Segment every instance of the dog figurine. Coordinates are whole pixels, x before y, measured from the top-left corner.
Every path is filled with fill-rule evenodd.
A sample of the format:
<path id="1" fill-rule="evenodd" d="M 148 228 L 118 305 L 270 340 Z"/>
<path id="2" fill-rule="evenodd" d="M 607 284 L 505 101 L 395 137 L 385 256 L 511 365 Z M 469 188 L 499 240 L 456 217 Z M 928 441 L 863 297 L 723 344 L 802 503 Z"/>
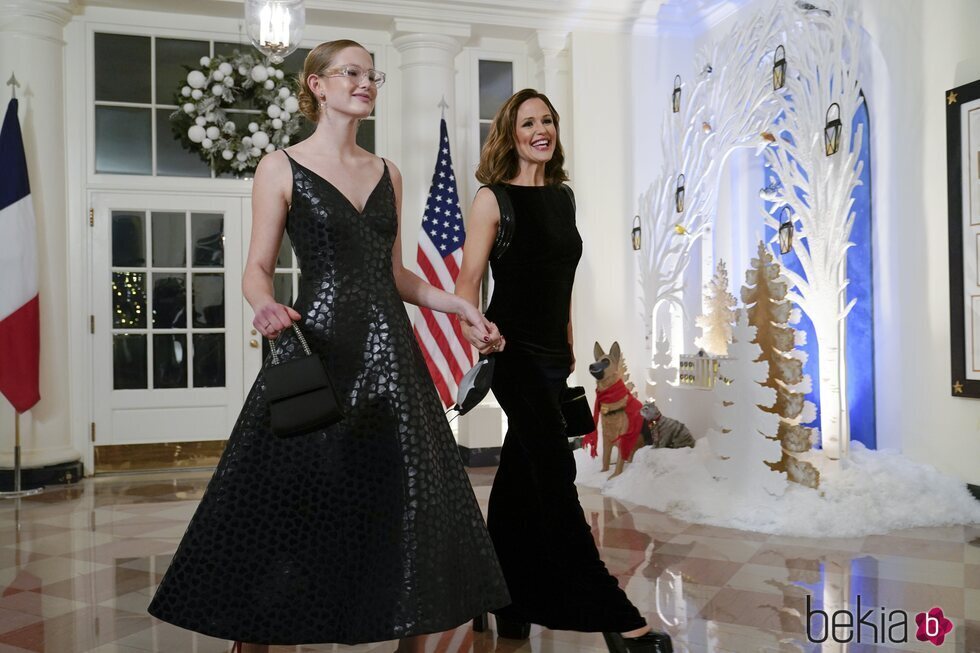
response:
<path id="1" fill-rule="evenodd" d="M 643 420 L 643 425 L 641 430 L 643 443 L 654 448 L 671 448 L 694 447 L 695 443 L 693 436 L 687 426 L 675 419 L 663 416 L 654 400 L 649 400 L 641 409 L 640 413 Z"/>
<path id="2" fill-rule="evenodd" d="M 594 346 L 595 362 L 589 366 L 589 372 L 597 380 L 597 391 L 594 409 L 594 419 L 601 427 L 603 444 L 602 459 L 602 471 L 606 472 L 610 468 L 612 448 L 619 447 L 619 455 L 612 478 L 622 473 L 625 462 L 630 461 L 640 441 L 643 419 L 640 414 L 643 405 L 632 392 L 632 384 L 627 385 L 628 375 L 618 342 L 614 342 L 608 356 L 597 341 Z M 589 446 L 593 457 L 597 457 L 598 432 L 594 431 L 583 438 L 583 448 Z"/>

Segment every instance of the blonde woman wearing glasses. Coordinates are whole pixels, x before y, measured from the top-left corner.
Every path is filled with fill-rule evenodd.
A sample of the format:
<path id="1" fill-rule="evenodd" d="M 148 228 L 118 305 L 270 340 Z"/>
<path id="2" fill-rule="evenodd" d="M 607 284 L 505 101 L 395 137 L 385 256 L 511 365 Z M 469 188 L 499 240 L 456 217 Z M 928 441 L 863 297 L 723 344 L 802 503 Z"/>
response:
<path id="1" fill-rule="evenodd" d="M 500 334 L 471 303 L 430 286 L 402 265 L 400 237 L 401 178 L 396 166 L 356 145 L 357 124 L 371 114 L 385 74 L 374 69 L 370 53 L 354 41 L 324 42 L 309 53 L 300 82 L 300 110 L 317 126 L 311 137 L 283 151 L 270 154 L 258 165 L 253 184 L 253 226 L 242 291 L 255 311 L 254 328 L 267 338 L 278 337 L 287 358 L 299 350 L 290 325 L 299 324 L 313 352 L 320 356 L 339 395 L 344 419 L 335 425 L 291 438 L 273 436 L 262 373 L 256 380 L 205 495 L 149 608 L 152 615 L 182 627 L 235 642 L 237 651 L 264 653 L 270 644 L 357 643 L 399 639 L 399 652 L 422 651 L 423 634 L 448 630 L 510 600 L 477 503 L 402 301 L 457 315 L 477 337 L 493 340 Z M 284 230 L 289 236 L 303 271 L 298 297 L 291 307 L 274 300 L 272 278 Z"/>

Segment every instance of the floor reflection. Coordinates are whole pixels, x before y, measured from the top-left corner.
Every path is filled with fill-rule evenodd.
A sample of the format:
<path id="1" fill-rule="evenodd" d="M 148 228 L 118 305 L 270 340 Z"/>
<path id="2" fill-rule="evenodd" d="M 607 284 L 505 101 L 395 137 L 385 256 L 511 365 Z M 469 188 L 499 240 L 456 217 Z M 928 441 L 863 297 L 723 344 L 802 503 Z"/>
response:
<path id="1" fill-rule="evenodd" d="M 917 529 L 863 538 L 825 539 L 775 537 L 681 522 L 664 514 L 601 496 L 594 490 L 580 489 L 583 508 L 609 569 L 653 625 L 672 634 L 678 653 L 786 652 L 791 653 L 847 653 L 911 651 L 980 652 L 980 527 Z M 144 611 L 207 484 L 208 471 L 92 478 L 70 488 L 53 488 L 38 497 L 0 503 L 0 653 L 46 653 L 227 652 L 228 643 L 174 628 L 149 617 Z M 553 653 L 606 651 L 600 634 L 550 631 L 535 625 L 527 642 L 497 639 L 492 628 L 481 634 L 466 626 L 427 638 L 428 653 Z M 909 616 L 908 642 L 883 644 L 881 629 L 854 623 L 849 642 L 810 642 L 825 635 L 826 614 L 857 612 L 859 596 L 861 612 L 871 611 L 875 621 L 901 610 Z M 939 605 L 955 627 L 941 648 L 915 640 L 914 614 Z M 394 642 L 350 647 L 328 645 L 274 648 L 275 653 L 339 651 L 391 653 Z M 471 479 L 484 510 L 493 469 L 472 470 Z"/>

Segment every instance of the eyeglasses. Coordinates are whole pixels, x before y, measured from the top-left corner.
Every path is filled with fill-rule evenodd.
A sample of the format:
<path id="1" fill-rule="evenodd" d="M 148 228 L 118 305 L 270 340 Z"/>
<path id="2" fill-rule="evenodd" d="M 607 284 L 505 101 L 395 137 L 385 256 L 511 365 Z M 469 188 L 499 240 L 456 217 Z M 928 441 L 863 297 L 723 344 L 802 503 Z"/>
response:
<path id="1" fill-rule="evenodd" d="M 365 70 L 355 65 L 345 65 L 325 71 L 324 76 L 329 77 L 344 77 L 359 83 L 366 78 L 370 82 L 378 89 L 384 84 L 387 75 L 383 72 L 372 68 Z"/>

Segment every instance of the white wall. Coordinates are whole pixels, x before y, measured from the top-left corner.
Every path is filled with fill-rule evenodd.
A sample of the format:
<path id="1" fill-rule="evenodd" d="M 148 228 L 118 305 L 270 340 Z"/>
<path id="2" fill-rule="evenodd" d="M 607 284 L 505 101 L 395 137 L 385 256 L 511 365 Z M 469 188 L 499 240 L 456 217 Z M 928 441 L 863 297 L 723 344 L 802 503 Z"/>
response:
<path id="1" fill-rule="evenodd" d="M 873 95 L 869 97 L 874 135 L 876 228 L 876 362 L 879 446 L 899 448 L 913 459 L 931 464 L 970 483 L 980 484 L 980 400 L 950 396 L 950 321 L 948 255 L 945 90 L 980 78 L 980 45 L 975 32 L 980 22 L 980 4 L 972 0 L 866 0 L 861 3 L 864 26 L 879 49 L 885 70 L 874 69 Z"/>

